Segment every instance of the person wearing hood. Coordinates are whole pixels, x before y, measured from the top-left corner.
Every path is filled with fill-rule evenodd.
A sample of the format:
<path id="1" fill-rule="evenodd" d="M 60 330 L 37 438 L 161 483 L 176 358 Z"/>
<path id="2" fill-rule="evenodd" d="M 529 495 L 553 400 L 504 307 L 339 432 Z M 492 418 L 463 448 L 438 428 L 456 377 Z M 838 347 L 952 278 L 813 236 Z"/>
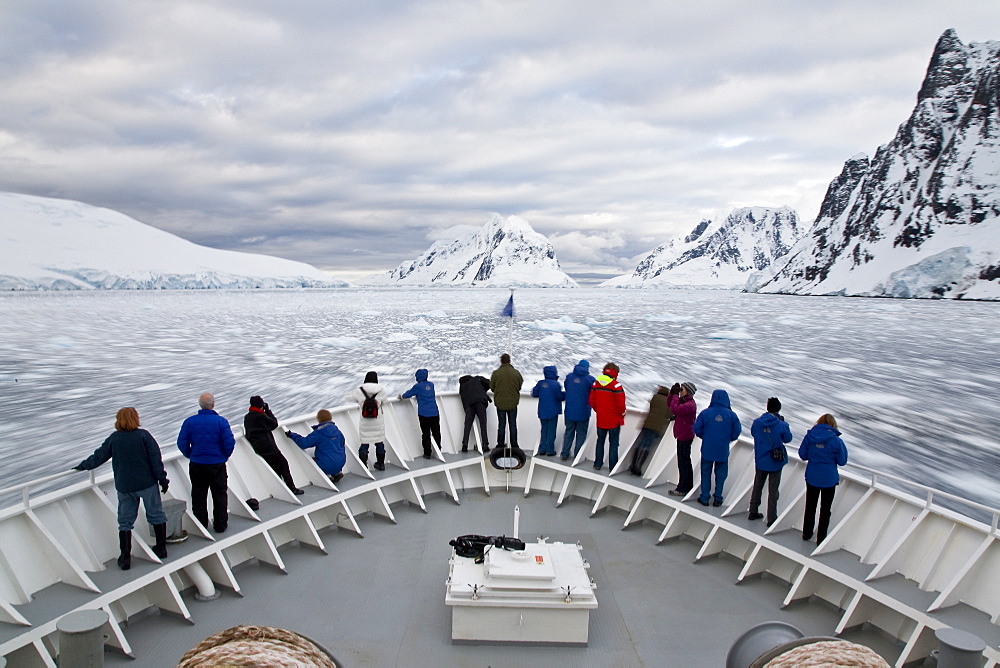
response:
<path id="1" fill-rule="evenodd" d="M 691 449 L 695 434 L 693 429 L 697 413 L 697 407 L 694 397 L 697 388 L 692 382 L 676 383 L 669 390 L 669 405 L 674 417 L 673 435 L 676 441 L 679 480 L 676 488 L 667 493 L 672 496 L 685 496 L 693 487 L 693 469 L 691 457 Z"/>
<path id="2" fill-rule="evenodd" d="M 764 517 L 759 511 L 764 484 L 768 484 L 767 526 L 771 526 L 777 519 L 777 506 L 782 469 L 788 461 L 785 444 L 791 441 L 793 436 L 789 426 L 780 414 L 781 404 L 778 398 L 772 397 L 767 400 L 767 411 L 752 423 L 751 432 L 754 441 L 755 455 L 755 474 L 750 501 L 748 519 L 754 521 Z"/>
<path id="3" fill-rule="evenodd" d="M 277 446 L 273 432 L 280 424 L 266 402 L 259 395 L 255 395 L 250 398 L 250 405 L 247 413 L 244 418 L 244 435 L 254 450 L 281 478 L 293 493 L 297 495 L 304 494 L 304 490 L 297 488 L 293 481 L 288 462 Z"/>
<path id="4" fill-rule="evenodd" d="M 360 410 L 359 422 L 358 426 L 359 430 L 360 444 L 358 454 L 363 464 L 367 467 L 370 445 L 375 444 L 376 454 L 375 470 L 385 471 L 385 425 L 382 410 L 382 405 L 386 398 L 386 393 L 383 387 L 379 384 L 377 372 L 370 371 L 365 376 L 364 383 L 350 394 L 350 398 L 358 403 Z"/>
<path id="5" fill-rule="evenodd" d="M 827 535 L 835 491 L 840 479 L 838 468 L 847 464 L 848 454 L 846 447 L 840 436 L 835 418 L 828 413 L 821 416 L 804 437 L 799 449 L 799 457 L 807 463 L 805 474 L 806 486 L 806 501 L 802 536 L 803 540 L 810 540 L 812 536 L 817 504 L 819 499 L 819 519 L 816 533 L 817 543 L 822 543 Z"/>
<path id="6" fill-rule="evenodd" d="M 343 478 L 342 470 L 346 462 L 345 438 L 340 430 L 332 420 L 332 415 L 329 410 L 320 409 L 316 417 L 318 424 L 312 426 L 312 431 L 309 435 L 304 437 L 292 431 L 287 431 L 286 435 L 301 449 L 315 448 L 314 459 L 321 470 L 330 477 L 335 484 Z"/>
<path id="7" fill-rule="evenodd" d="M 596 414 L 597 438 L 594 470 L 600 470 L 603 465 L 605 440 L 609 440 L 609 471 L 613 471 L 618 461 L 618 454 L 620 431 L 626 412 L 626 396 L 623 388 L 617 380 L 619 368 L 615 363 L 609 362 L 604 366 L 602 375 L 598 376 L 591 388 L 589 402 Z"/>
<path id="8" fill-rule="evenodd" d="M 670 393 L 668 387 L 660 386 L 650 399 L 648 411 L 638 438 L 629 470 L 634 475 L 642 475 L 642 468 L 649 455 L 654 439 L 662 437 L 673 417 L 669 404 Z"/>
<path id="9" fill-rule="evenodd" d="M 509 424 L 510 436 L 510 445 L 514 448 L 519 448 L 517 434 L 516 420 L 521 388 L 523 384 L 523 378 L 519 371 L 512 366 L 510 355 L 504 352 L 500 358 L 501 366 L 492 373 L 490 380 L 490 389 L 494 394 L 494 400 L 498 417 L 498 424 L 497 447 L 503 447 L 506 442 L 506 428 Z"/>
<path id="10" fill-rule="evenodd" d="M 428 380 L 428 369 L 418 369 L 415 374 L 416 383 L 398 398 L 403 399 L 416 396 L 418 420 L 420 425 L 424 459 L 430 459 L 432 455 L 431 444 L 432 436 L 439 450 L 441 446 L 441 437 L 439 412 L 436 400 L 434 384 Z"/>
<path id="11" fill-rule="evenodd" d="M 538 399 L 537 408 L 537 414 L 541 424 L 540 442 L 537 454 L 543 456 L 555 456 L 555 438 L 559 415 L 562 414 L 562 404 L 565 397 L 565 393 L 558 382 L 557 366 L 544 366 L 543 371 L 543 379 L 537 382 L 530 394 Z"/>
<path id="12" fill-rule="evenodd" d="M 715 497 L 712 506 L 722 506 L 724 486 L 728 473 L 728 461 L 731 442 L 738 438 L 742 430 L 739 418 L 735 412 L 731 410 L 730 398 L 725 390 L 718 389 L 713 392 L 709 407 L 703 410 L 698 416 L 694 425 L 694 434 L 702 439 L 701 450 L 701 493 L 697 502 L 708 507 L 711 495 Z M 711 492 L 713 469 L 715 476 L 715 485 L 714 496 Z"/>
<path id="13" fill-rule="evenodd" d="M 571 455 L 575 457 L 583 446 L 588 432 L 591 409 L 589 401 L 591 389 L 595 382 L 595 378 L 589 374 L 589 360 L 581 359 L 564 381 L 565 403 L 564 424 L 565 428 L 561 456 L 562 461 L 568 460 Z M 575 439 L 575 449 L 572 449 Z"/>
<path id="14" fill-rule="evenodd" d="M 487 433 L 487 418 L 486 409 L 491 400 L 488 395 L 489 387 L 489 380 L 482 376 L 465 375 L 459 378 L 459 393 L 465 413 L 465 419 L 462 443 L 462 452 L 467 452 L 470 437 L 474 422 L 478 420 L 483 454 L 488 453 L 490 449 Z"/>

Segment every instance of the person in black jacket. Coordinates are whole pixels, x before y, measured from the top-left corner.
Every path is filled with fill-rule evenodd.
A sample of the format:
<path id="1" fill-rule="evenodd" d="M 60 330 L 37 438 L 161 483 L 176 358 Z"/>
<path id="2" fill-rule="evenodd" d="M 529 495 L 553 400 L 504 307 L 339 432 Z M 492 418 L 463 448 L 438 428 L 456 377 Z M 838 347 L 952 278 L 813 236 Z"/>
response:
<path id="1" fill-rule="evenodd" d="M 94 469 L 111 459 L 118 500 L 118 522 L 120 555 L 116 561 L 121 570 L 129 570 L 131 565 L 132 531 L 141 499 L 145 509 L 147 521 L 153 528 L 156 542 L 152 552 L 162 559 L 167 557 L 166 542 L 166 516 L 162 509 L 161 492 L 166 493 L 169 483 L 158 444 L 149 432 L 140 428 L 139 415 L 134 407 L 124 407 L 116 413 L 115 430 L 92 455 L 73 468 L 79 471 Z"/>
<path id="2" fill-rule="evenodd" d="M 277 447 L 273 432 L 280 424 L 260 395 L 255 395 L 250 398 L 250 407 L 244 419 L 244 435 L 256 453 L 269 464 L 294 494 L 300 495 L 305 492 L 294 484 L 287 460 Z"/>
<path id="3" fill-rule="evenodd" d="M 490 401 L 487 393 L 490 388 L 490 381 L 482 376 L 465 375 L 459 378 L 459 392 L 465 412 L 465 420 L 462 444 L 462 452 L 467 452 L 469 439 L 474 422 L 478 417 L 480 435 L 483 440 L 483 454 L 489 452 L 490 448 L 488 443 L 486 407 Z"/>

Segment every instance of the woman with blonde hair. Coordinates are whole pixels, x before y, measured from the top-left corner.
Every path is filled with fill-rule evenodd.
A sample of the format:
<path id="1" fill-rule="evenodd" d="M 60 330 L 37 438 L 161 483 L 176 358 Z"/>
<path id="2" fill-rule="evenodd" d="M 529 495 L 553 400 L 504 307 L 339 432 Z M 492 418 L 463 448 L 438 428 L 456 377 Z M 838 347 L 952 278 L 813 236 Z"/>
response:
<path id="1" fill-rule="evenodd" d="M 821 543 L 826 539 L 831 514 L 831 510 L 836 488 L 840 481 L 838 467 L 846 465 L 848 458 L 847 448 L 841 439 L 836 420 L 830 413 L 821 416 L 816 423 L 805 435 L 799 449 L 799 457 L 807 463 L 805 474 L 806 484 L 806 503 L 802 534 L 803 540 L 810 540 L 812 536 L 817 504 L 819 500 L 819 519 L 816 531 L 817 543 Z"/>
<path id="2" fill-rule="evenodd" d="M 140 426 L 139 415 L 134 407 L 123 407 L 116 414 L 115 430 L 93 454 L 76 466 L 74 470 L 91 470 L 111 459 L 118 500 L 118 522 L 120 555 L 116 561 L 121 570 L 128 570 L 131 565 L 132 531 L 141 500 L 145 509 L 147 521 L 153 528 L 156 542 L 152 551 L 161 559 L 167 557 L 166 542 L 166 516 L 162 509 L 161 492 L 166 493 L 169 483 L 163 464 L 160 448 L 151 434 Z"/>

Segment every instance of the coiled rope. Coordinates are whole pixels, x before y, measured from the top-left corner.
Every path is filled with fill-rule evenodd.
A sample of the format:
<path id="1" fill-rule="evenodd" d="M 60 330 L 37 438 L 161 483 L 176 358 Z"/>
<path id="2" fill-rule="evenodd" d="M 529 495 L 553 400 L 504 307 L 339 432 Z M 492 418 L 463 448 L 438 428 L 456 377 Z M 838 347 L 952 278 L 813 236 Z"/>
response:
<path id="1" fill-rule="evenodd" d="M 220 632 L 207 638 L 185 653 L 178 664 L 178 668 L 191 668 L 209 666 L 257 666 L 293 668 L 303 666 L 326 668 L 338 668 L 336 664 L 328 654 L 311 641 L 297 633 L 279 628 L 263 626 L 238 626 Z"/>
<path id="2" fill-rule="evenodd" d="M 859 668 L 890 668 L 889 664 L 880 656 L 868 647 L 850 642 L 837 640 L 838 641 L 822 641 L 800 646 L 784 652 L 767 663 L 764 668 L 838 668 L 842 667 Z"/>

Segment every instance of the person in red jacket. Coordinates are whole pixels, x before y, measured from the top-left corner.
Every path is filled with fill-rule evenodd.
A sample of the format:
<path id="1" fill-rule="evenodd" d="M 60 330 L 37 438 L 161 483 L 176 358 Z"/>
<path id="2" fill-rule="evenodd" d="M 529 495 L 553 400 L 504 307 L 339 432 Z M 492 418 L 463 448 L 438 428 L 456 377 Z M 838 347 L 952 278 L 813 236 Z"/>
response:
<path id="1" fill-rule="evenodd" d="M 605 439 L 609 440 L 609 471 L 613 471 L 618 459 L 620 429 L 623 424 L 626 411 L 626 399 L 624 390 L 617 380 L 619 368 L 615 363 L 609 362 L 603 367 L 603 372 L 596 380 L 591 389 L 589 403 L 596 413 L 597 438 L 594 468 L 599 471 L 603 465 Z"/>

